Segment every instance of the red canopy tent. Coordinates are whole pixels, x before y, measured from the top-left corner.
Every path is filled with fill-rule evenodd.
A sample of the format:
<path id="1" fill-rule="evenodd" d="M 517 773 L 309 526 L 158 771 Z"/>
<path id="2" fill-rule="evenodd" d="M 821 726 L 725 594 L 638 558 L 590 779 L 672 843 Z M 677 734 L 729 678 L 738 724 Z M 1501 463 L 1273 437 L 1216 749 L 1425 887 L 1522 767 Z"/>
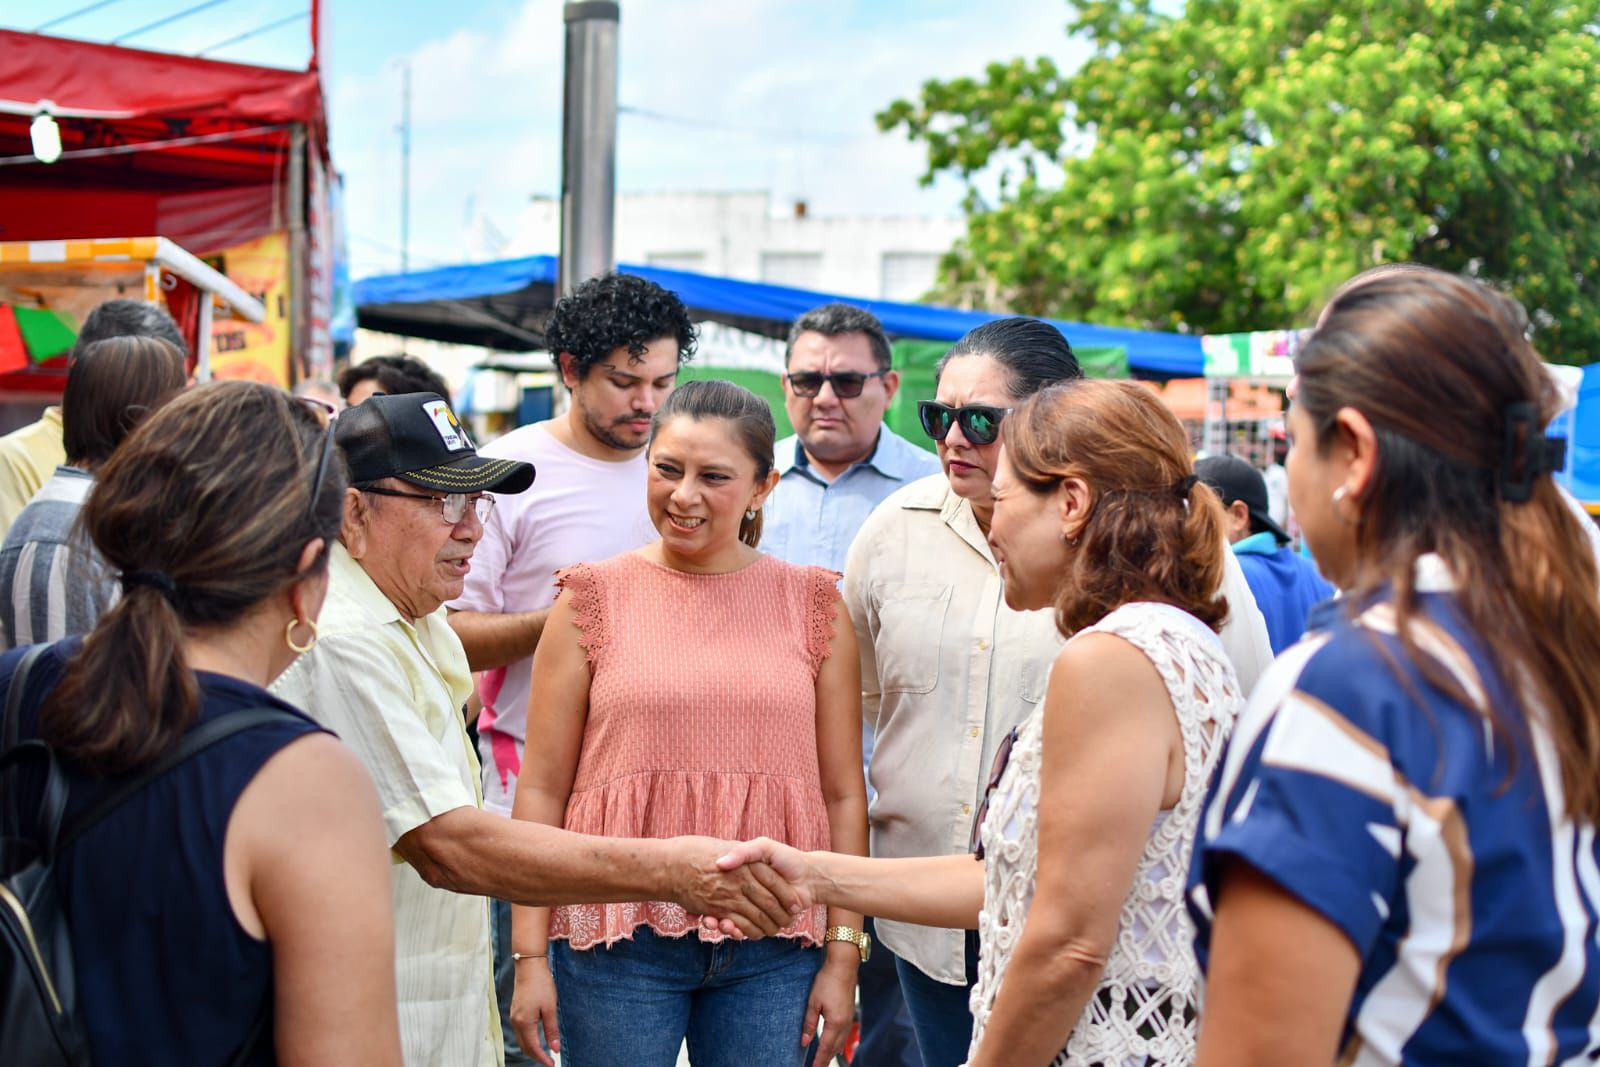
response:
<path id="1" fill-rule="evenodd" d="M 11 31 L 0 33 L 0 241 L 27 241 L 160 235 L 202 257 L 275 233 L 287 234 L 292 353 L 306 353 L 314 293 L 329 269 L 317 230 L 326 225 L 329 165 L 326 115 L 315 51 L 307 71 L 266 68 Z M 62 157 L 50 165 L 33 158 L 29 127 L 43 109 L 53 115 L 61 129 Z M 50 390 L 44 367 L 0 377 L 0 390 Z"/>

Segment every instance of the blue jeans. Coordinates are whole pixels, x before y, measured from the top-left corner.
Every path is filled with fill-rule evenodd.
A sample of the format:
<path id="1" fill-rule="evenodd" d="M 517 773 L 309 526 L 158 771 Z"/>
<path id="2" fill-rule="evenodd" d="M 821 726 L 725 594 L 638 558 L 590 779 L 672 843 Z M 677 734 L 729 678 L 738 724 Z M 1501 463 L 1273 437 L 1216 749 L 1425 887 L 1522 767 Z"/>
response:
<path id="1" fill-rule="evenodd" d="M 896 966 L 897 958 L 877 937 L 873 920 L 868 917 L 865 930 L 874 938 L 871 959 L 859 969 L 860 1039 L 851 1067 L 921 1067 L 921 1060 L 911 1019 L 902 995 Z"/>
<path id="2" fill-rule="evenodd" d="M 978 938 L 975 931 L 967 931 L 965 952 L 966 984 L 950 985 L 930 977 L 904 959 L 895 959 L 902 992 L 914 1025 L 924 1067 L 956 1067 L 965 1062 L 971 1041 L 973 1024 L 969 1001 L 970 991 L 977 978 Z"/>
<path id="3" fill-rule="evenodd" d="M 608 948 L 573 950 L 563 941 L 550 942 L 550 959 L 557 990 L 563 1067 L 673 1067 L 685 1037 L 693 1067 L 799 1067 L 806 1053 L 800 1042 L 810 988 L 823 960 L 823 952 L 791 939 L 703 943 L 695 935 L 667 939 L 642 926 Z"/>
<path id="4" fill-rule="evenodd" d="M 506 1067 L 525 1067 L 538 1064 L 523 1052 L 518 1042 L 510 1017 L 515 978 L 515 965 L 511 957 L 511 905 L 503 901 L 490 898 L 490 923 L 493 954 L 495 987 L 504 1046 Z"/>

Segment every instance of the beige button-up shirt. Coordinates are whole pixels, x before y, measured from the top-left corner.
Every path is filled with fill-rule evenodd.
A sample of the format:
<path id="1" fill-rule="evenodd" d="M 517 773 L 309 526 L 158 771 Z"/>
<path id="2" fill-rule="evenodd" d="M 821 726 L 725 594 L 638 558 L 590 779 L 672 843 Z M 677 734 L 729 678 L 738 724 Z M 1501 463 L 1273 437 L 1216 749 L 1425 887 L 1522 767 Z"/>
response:
<path id="1" fill-rule="evenodd" d="M 867 778 L 877 793 L 870 810 L 872 856 L 895 857 L 959 854 L 968 848 L 973 817 L 982 801 L 995 752 L 1007 732 L 1028 717 L 1044 697 L 1050 665 L 1063 644 L 1051 608 L 1021 613 L 1005 606 L 1002 581 L 986 539 L 967 501 L 952 492 L 943 473 L 919 480 L 889 496 L 863 525 L 846 562 L 843 597 L 857 634 L 861 654 L 864 720 L 877 734 Z M 1264 622 L 1232 553 L 1228 551 L 1223 590 L 1232 609 L 1221 636 L 1246 692 L 1272 658 Z M 929 976 L 952 985 L 965 983 L 965 932 L 880 920 L 876 928 L 885 945 Z"/>
<path id="2" fill-rule="evenodd" d="M 442 611 L 409 624 L 341 544 L 331 548 L 329 590 L 319 621 L 319 638 L 313 650 L 299 658 L 271 687 L 276 694 L 303 709 L 355 751 L 374 778 L 390 844 L 435 817 L 464 806 L 481 807 L 479 765 L 465 732 L 461 709 L 472 689 L 466 655 Z M 482 1067 L 504 1063 L 493 983 L 487 900 L 431 887 L 397 854 L 392 854 L 398 1008 L 402 1048 L 406 1067 Z"/>

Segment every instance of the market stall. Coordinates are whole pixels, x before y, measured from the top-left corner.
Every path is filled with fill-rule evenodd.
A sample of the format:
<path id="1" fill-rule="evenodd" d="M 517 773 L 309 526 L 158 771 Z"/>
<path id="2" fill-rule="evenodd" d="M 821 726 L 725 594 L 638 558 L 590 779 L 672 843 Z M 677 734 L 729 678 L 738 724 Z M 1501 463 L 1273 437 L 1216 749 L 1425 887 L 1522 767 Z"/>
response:
<path id="1" fill-rule="evenodd" d="M 263 324 L 267 314 L 262 302 L 221 273 L 165 237 L 23 242 L 0 242 L 0 394 L 20 400 L 58 395 L 65 377 L 64 357 L 75 341 L 79 325 L 93 307 L 109 298 L 137 299 L 164 306 L 179 324 L 193 352 L 195 377 L 208 381 L 213 375 L 213 330 L 222 323 Z M 271 368 L 262 368 L 250 377 L 272 380 Z"/>

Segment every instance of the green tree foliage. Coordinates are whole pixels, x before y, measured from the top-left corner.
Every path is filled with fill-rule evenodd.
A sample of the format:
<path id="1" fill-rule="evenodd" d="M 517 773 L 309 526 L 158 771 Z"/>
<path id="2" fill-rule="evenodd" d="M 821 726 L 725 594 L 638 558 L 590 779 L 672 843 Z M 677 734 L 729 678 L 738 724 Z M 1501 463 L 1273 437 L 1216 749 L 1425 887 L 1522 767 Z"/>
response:
<path id="1" fill-rule="evenodd" d="M 897 100 L 878 116 L 879 125 L 927 145 L 926 183 L 947 172 L 968 181 L 968 233 L 943 264 L 941 296 L 969 304 L 1102 322 L 1213 333 L 1304 324 L 1337 282 L 1374 263 L 1410 259 L 1478 276 L 1512 292 L 1530 309 L 1545 356 L 1582 363 L 1600 356 L 1600 0 L 1190 0 L 1180 8 L 1147 0 L 1069 1 L 1068 31 L 1090 42 L 1093 54 L 1077 73 L 1065 74 L 1047 59 L 991 64 L 984 78 L 928 82 L 917 101 Z M 997 200 L 987 204 L 976 189 L 979 173 L 1005 160 L 1011 164 Z"/>

